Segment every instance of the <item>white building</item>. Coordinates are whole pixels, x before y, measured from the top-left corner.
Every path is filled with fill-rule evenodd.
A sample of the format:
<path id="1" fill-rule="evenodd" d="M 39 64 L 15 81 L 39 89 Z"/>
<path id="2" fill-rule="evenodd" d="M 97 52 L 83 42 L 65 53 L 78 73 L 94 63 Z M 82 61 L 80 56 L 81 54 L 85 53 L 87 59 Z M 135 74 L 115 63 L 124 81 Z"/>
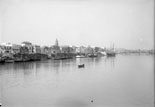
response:
<path id="1" fill-rule="evenodd" d="M 6 54 L 13 54 L 13 47 L 12 49 L 13 44 L 9 43 L 2 43 L 1 45 L 1 49 L 5 51 L 3 52 Z"/>
<path id="2" fill-rule="evenodd" d="M 41 53 L 41 47 L 38 45 L 33 45 L 33 53 Z"/>

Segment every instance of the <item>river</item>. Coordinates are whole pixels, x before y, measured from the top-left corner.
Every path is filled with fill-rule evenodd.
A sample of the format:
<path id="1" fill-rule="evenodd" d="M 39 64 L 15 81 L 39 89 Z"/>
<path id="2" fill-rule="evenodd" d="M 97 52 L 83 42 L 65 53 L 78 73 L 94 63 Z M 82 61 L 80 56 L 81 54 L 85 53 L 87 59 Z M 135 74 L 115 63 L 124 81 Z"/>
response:
<path id="1" fill-rule="evenodd" d="M 154 55 L 138 55 L 118 55 L 115 57 L 86 58 L 82 58 L 62 60 L 51 60 L 31 62 L 0 64 L 0 71 L 1 95 L 0 100 L 1 98 L 2 107 L 74 107 L 72 106 L 81 107 L 99 107 L 97 106 L 106 107 L 154 107 Z M 85 64 L 85 68 L 78 68 L 78 64 Z"/>

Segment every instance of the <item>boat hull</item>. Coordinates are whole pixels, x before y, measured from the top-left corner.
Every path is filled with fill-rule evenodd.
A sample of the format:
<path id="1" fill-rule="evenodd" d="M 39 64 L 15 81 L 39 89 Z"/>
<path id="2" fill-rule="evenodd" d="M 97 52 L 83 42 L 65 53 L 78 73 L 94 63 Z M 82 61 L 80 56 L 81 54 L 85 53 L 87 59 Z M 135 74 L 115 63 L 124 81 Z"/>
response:
<path id="1" fill-rule="evenodd" d="M 15 61 L 13 60 L 5 60 L 6 63 L 13 63 Z"/>
<path id="2" fill-rule="evenodd" d="M 117 54 L 115 53 L 107 53 L 107 56 L 115 56 Z"/>
<path id="3" fill-rule="evenodd" d="M 80 68 L 84 67 L 84 64 L 80 65 L 77 66 Z"/>

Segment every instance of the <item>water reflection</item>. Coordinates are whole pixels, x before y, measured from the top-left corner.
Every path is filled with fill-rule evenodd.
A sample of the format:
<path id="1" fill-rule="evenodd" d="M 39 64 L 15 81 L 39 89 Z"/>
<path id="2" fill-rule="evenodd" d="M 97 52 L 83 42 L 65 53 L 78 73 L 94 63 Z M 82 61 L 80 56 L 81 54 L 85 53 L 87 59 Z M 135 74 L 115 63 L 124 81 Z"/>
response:
<path id="1" fill-rule="evenodd" d="M 106 61 L 108 61 L 113 69 L 115 66 L 116 57 L 106 57 Z"/>
<path id="2" fill-rule="evenodd" d="M 32 74 L 35 74 L 36 77 L 38 73 L 43 71 L 47 72 L 45 71 L 52 71 L 56 73 L 57 75 L 60 72 L 68 71 L 76 69 L 78 69 L 78 65 L 81 64 L 85 64 L 86 68 L 87 66 L 92 67 L 96 67 L 94 66 L 102 64 L 104 63 L 99 63 L 105 61 L 104 66 L 110 65 L 111 68 L 113 68 L 115 64 L 114 65 L 115 61 L 115 57 L 97 57 L 93 58 L 79 58 L 75 59 L 59 60 L 49 60 L 41 61 L 29 62 L 15 63 L 13 64 L 9 63 L 11 64 L 6 64 L 0 65 L 0 70 L 4 72 L 5 73 L 11 73 L 16 74 L 21 73 L 19 74 L 23 73 L 23 75 L 28 76 Z M 2 73 L 1 71 L 0 74 Z M 64 69 L 66 70 L 63 70 Z"/>
<path id="3" fill-rule="evenodd" d="M 67 106 L 65 107 L 72 106 L 113 106 L 117 105 L 118 106 L 127 105 L 128 107 L 133 106 L 137 106 L 144 107 L 146 106 L 153 107 L 153 93 L 154 89 L 152 83 L 153 85 L 153 69 L 150 68 L 153 67 L 153 61 L 152 57 L 148 56 L 118 56 L 114 57 L 88 58 L 82 58 L 62 60 L 48 60 L 44 61 L 28 62 L 9 64 L 0 65 L 0 78 L 2 79 L 3 97 L 3 104 L 9 107 L 16 106 L 24 107 L 23 105 L 31 107 L 35 106 L 39 107 L 40 106 Z M 80 69 L 78 67 L 79 64 L 85 64 L 85 67 Z M 94 102 L 90 103 L 93 98 Z"/>

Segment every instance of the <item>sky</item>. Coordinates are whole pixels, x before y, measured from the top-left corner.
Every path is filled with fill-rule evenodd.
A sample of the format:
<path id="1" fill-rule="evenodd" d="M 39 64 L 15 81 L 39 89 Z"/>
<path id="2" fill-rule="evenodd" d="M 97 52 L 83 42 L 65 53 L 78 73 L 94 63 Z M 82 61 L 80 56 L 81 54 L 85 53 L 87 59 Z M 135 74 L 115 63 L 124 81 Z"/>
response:
<path id="1" fill-rule="evenodd" d="M 110 47 L 113 43 L 116 48 L 139 49 L 152 49 L 154 45 L 154 0 L 62 0 L 4 0 L 0 0 L 0 43 L 7 42 L 19 44 L 24 41 L 29 41 L 34 44 L 51 46 L 55 43 L 56 37 L 58 40 L 60 45 L 66 45 L 85 46 L 92 45 L 90 46 Z"/>

